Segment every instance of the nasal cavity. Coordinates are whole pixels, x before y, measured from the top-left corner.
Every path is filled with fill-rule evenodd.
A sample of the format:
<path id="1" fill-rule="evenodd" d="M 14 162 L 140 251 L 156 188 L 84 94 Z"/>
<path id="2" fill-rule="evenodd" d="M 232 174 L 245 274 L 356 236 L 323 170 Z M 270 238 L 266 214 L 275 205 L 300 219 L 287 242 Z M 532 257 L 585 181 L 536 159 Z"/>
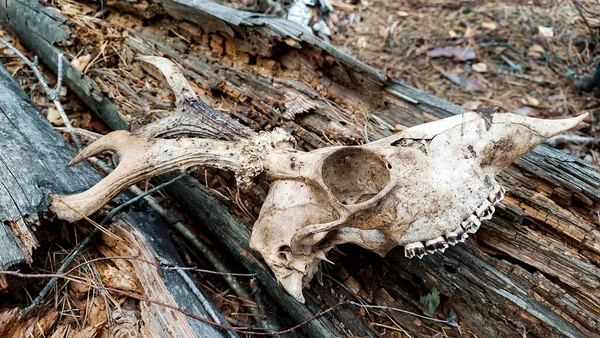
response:
<path id="1" fill-rule="evenodd" d="M 349 205 L 361 203 L 367 201 L 383 190 L 390 180 L 390 175 L 387 163 L 376 154 L 368 150 L 361 148 L 354 148 L 350 147 L 338 150 L 328 157 L 323 163 L 322 171 L 324 184 L 329 188 L 332 193 L 342 204 Z"/>

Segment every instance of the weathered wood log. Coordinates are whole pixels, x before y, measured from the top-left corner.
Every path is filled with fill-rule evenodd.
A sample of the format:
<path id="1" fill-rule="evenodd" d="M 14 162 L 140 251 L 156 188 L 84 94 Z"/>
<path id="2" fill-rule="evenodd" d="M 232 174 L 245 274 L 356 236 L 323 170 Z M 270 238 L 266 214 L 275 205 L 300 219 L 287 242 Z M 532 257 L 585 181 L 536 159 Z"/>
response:
<path id="1" fill-rule="evenodd" d="M 502 173 L 499 178 L 510 191 L 493 220 L 485 223 L 473 242 L 419 261 L 408 260 L 394 250 L 384 261 L 377 259 L 352 246 L 342 247 L 347 257 L 337 257 L 337 261 L 354 263 L 344 264 L 349 274 L 338 274 L 344 283 L 353 278 L 363 291 L 372 292 L 375 302 L 414 310 L 423 308 L 417 298 L 435 287 L 444 297 L 437 315 L 455 317 L 465 333 L 496 337 L 519 336 L 526 330 L 533 336 L 591 337 L 600 335 L 600 311 L 598 293 L 600 286 L 600 241 L 598 211 L 600 200 L 600 178 L 596 167 L 546 146 L 540 146 Z M 462 112 L 461 108 L 399 83 L 296 28 L 285 21 L 237 11 L 203 1 L 166 1 L 162 4 L 171 15 L 194 22 L 203 30 L 201 34 L 182 24 L 181 33 L 211 46 L 203 49 L 214 56 L 188 54 L 189 48 L 160 34 L 134 31 L 122 45 L 141 54 L 166 54 L 186 67 L 188 76 L 210 93 L 238 104 L 236 116 L 257 128 L 261 127 L 254 112 L 266 117 L 267 124 L 277 123 L 293 131 L 305 149 L 326 145 L 325 137 L 335 143 L 364 142 L 364 121 L 368 121 L 368 138 L 372 140 L 392 132 L 394 124 L 409 126 L 437 117 L 445 117 Z M 169 189 L 193 220 L 204 225 L 241 261 L 250 268 L 261 269 L 259 260 L 247 250 L 248 230 L 191 177 L 186 184 L 179 184 Z M 299 97 L 314 104 L 294 121 L 286 121 L 283 114 Z M 399 324 L 414 333 L 425 329 L 408 316 L 392 314 Z M 367 278 L 363 272 L 368 263 L 374 267 Z M 320 293 L 312 290 L 306 292 L 308 300 Z M 269 287 L 269 276 L 262 276 L 260 282 Z M 302 315 L 291 314 L 295 321 L 302 321 Z M 283 297 L 280 293 L 269 290 L 274 298 Z M 36 43 L 28 43 L 29 48 L 36 51 Z M 170 27 L 177 27 L 177 22 L 170 20 Z M 348 324 L 348 318 L 336 322 Z"/>
<path id="2" fill-rule="evenodd" d="M 40 227 L 40 216 L 48 213 L 49 194 L 59 192 L 74 192 L 85 188 L 102 177 L 88 165 L 73 167 L 64 166 L 76 153 L 36 109 L 6 69 L 0 64 L 0 163 L 0 227 L 3 234 L 0 238 L 0 256 L 2 269 L 6 270 L 14 265 L 31 262 L 32 252 L 37 242 L 31 227 Z M 142 262 L 115 259 L 112 263 L 104 263 L 115 275 L 104 281 L 106 287 L 127 279 L 140 287 L 126 291 L 139 292 L 140 296 L 181 308 L 211 321 L 227 323 L 209 299 L 188 274 L 175 271 L 165 271 Z M 159 261 L 171 265 L 182 265 L 165 225 L 157 216 L 131 211 L 116 217 L 111 227 L 117 237 L 105 236 L 98 250 L 105 256 L 136 256 L 149 261 Z M 140 332 L 148 336 L 189 336 L 232 337 L 237 335 L 222 331 L 209 324 L 187 317 L 182 313 L 156 304 L 140 302 L 139 306 L 141 318 L 128 323 L 136 336 Z M 14 305 L 0 302 L 0 307 L 11 310 L 1 311 L 4 315 L 0 321 L 0 337 L 27 336 L 26 332 L 37 331 L 38 320 L 21 320 L 13 309 Z M 53 325 L 66 325 L 59 318 L 58 311 L 44 315 L 43 333 L 50 336 Z M 99 323 L 92 331 L 110 330 Z M 118 325 L 113 330 L 127 330 L 128 328 Z"/>

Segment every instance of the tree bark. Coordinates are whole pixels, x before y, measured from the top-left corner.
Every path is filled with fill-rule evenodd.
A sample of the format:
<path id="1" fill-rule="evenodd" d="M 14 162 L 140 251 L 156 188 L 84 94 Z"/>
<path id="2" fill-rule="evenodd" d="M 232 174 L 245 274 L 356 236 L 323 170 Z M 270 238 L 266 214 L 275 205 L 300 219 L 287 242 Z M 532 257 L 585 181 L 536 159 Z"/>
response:
<path id="1" fill-rule="evenodd" d="M 271 275 L 257 255 L 248 248 L 249 222 L 232 215 L 233 207 L 225 207 L 193 176 L 167 189 L 191 218 L 218 239 L 236 259 L 253 272 L 259 272 L 260 283 L 295 322 L 301 322 L 318 309 L 316 299 L 331 306 L 338 300 L 324 297 L 334 291 L 337 297 L 360 297 L 381 305 L 391 305 L 417 312 L 424 311 L 418 297 L 436 288 L 442 296 L 436 316 L 457 319 L 464 333 L 488 337 L 517 337 L 526 332 L 535 337 L 600 337 L 600 238 L 598 212 L 600 204 L 600 174 L 592 165 L 547 146 L 540 146 L 500 174 L 498 179 L 508 190 L 507 198 L 499 207 L 494 218 L 483 225 L 473 240 L 446 251 L 444 255 L 427 256 L 421 260 L 407 260 L 398 249 L 381 259 L 348 244 L 340 248 L 346 255 L 333 257 L 342 267 L 331 272 L 346 288 L 329 282 L 321 287 L 316 282 L 306 291 L 307 305 L 301 306 L 277 289 Z M 201 87 L 208 101 L 233 102 L 232 115 L 255 129 L 279 125 L 291 131 L 304 149 L 312 149 L 330 144 L 352 144 L 391 135 L 395 125 L 409 126 L 464 112 L 461 108 L 398 82 L 336 49 L 286 21 L 234 10 L 201 0 L 164 0 L 160 3 L 169 15 L 184 22 L 166 18 L 167 24 L 189 38 L 192 46 L 202 46 L 205 53 L 191 53 L 191 48 L 151 30 L 133 30 L 120 47 L 137 55 L 165 55 L 181 64 L 189 78 Z M 308 325 L 304 332 L 312 336 L 348 334 L 375 335 L 352 310 Z M 404 314 L 389 313 L 398 324 L 413 334 L 428 334 L 429 323 Z M 111 126 L 134 125 L 140 122 L 112 113 L 128 107 L 95 107 Z M 3 22 L 44 59 L 43 45 L 52 43 L 38 37 L 27 37 L 27 32 Z M 112 78 L 126 97 L 127 78 Z M 102 66 L 98 66 L 99 82 L 108 81 Z M 90 100 L 90 94 L 79 92 L 85 102 Z M 458 330 L 444 331 L 453 336 L 459 336 Z"/>
<path id="2" fill-rule="evenodd" d="M 42 224 L 39 217 L 48 213 L 49 195 L 55 193 L 73 193 L 86 188 L 102 177 L 89 165 L 70 167 L 65 166 L 76 153 L 37 110 L 4 67 L 0 66 L 0 168 L 0 266 L 5 270 L 21 263 L 31 263 L 33 250 L 38 244 L 32 227 L 49 226 L 47 221 Z M 142 262 L 113 259 L 117 275 L 112 277 L 113 281 L 137 279 L 141 288 L 136 290 L 144 297 L 189 311 L 211 321 L 226 323 L 223 317 L 189 274 L 175 271 L 166 271 Z M 102 245 L 97 246 L 104 256 L 137 256 L 149 261 L 160 261 L 170 265 L 183 265 L 169 236 L 166 225 L 154 215 L 130 211 L 114 218 L 111 228 L 117 237 L 104 236 Z M 146 336 L 161 337 L 177 336 L 238 337 L 233 333 L 221 331 L 213 326 L 188 317 L 182 313 L 156 304 L 139 302 L 141 319 L 137 320 L 134 333 L 143 332 Z M 12 304 L 0 304 L 5 310 L 0 310 L 0 337 L 29 336 L 28 332 L 43 330 L 47 336 L 53 327 L 63 325 L 66 318 L 60 319 L 57 311 L 42 312 L 40 320 L 37 315 L 30 316 L 39 320 L 21 319 Z M 103 323 L 97 323 L 98 327 L 88 326 L 95 331 L 103 330 Z M 102 276 L 108 264 L 97 267 Z M 48 325 L 37 326 L 40 321 Z M 114 329 L 125 330 L 118 325 Z"/>

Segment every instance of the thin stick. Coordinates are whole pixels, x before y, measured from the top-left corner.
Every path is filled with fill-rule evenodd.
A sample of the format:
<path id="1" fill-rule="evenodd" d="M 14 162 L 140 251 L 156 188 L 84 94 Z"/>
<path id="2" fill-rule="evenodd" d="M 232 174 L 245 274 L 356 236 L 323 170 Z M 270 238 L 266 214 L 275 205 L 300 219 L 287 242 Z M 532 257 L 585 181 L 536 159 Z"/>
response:
<path id="1" fill-rule="evenodd" d="M 26 63 L 26 65 L 32 69 L 36 77 L 42 86 L 47 96 L 52 100 L 62 119 L 64 124 L 68 128 L 73 128 L 63 107 L 60 101 L 60 94 L 62 85 L 63 73 L 63 55 L 61 52 L 58 56 L 58 61 L 57 82 L 54 90 L 51 90 L 40 71 L 38 67 L 38 57 L 34 55 L 34 60 L 32 61 L 23 54 L 12 44 L 0 37 L 0 42 L 11 50 Z M 82 144 L 76 135 L 72 135 L 73 141 L 78 151 L 82 149 Z"/>
<path id="2" fill-rule="evenodd" d="M 91 240 L 100 230 L 101 226 L 105 225 L 117 214 L 123 209 L 148 195 L 169 185 L 182 178 L 187 175 L 187 173 L 183 173 L 169 181 L 159 185 L 151 189 L 146 192 L 127 201 L 115 208 L 99 223 L 100 227 L 95 227 L 82 242 L 80 242 L 70 255 L 63 261 L 60 267 L 57 271 L 57 274 L 62 274 L 66 270 L 68 266 L 79 254 L 87 245 Z M 59 278 L 52 278 L 46 285 L 37 297 L 32 301 L 31 305 L 20 311 L 20 315 L 23 317 L 27 316 L 32 310 L 36 308 L 47 295 L 56 283 Z"/>
<path id="3" fill-rule="evenodd" d="M 547 144 L 553 147 L 555 147 L 560 144 L 566 144 L 573 143 L 578 144 L 583 143 L 600 144 L 600 137 L 592 137 L 573 135 L 558 135 L 553 137 L 546 141 Z"/>
<path id="4" fill-rule="evenodd" d="M 92 141 L 94 141 L 100 138 L 104 135 L 90 131 L 86 129 L 81 128 L 59 127 L 55 127 L 54 129 L 62 132 L 66 132 L 68 133 L 81 135 L 85 137 L 86 137 Z"/>
<path id="5" fill-rule="evenodd" d="M 154 266 L 160 269 L 167 270 L 172 270 L 191 271 L 205 273 L 209 274 L 224 275 L 243 277 L 254 277 L 257 275 L 254 273 L 240 273 L 224 272 L 202 269 L 194 267 L 184 267 L 173 265 L 166 263 L 158 263 L 154 262 L 141 258 L 137 256 L 110 256 L 106 257 L 100 257 L 88 260 L 81 263 L 75 266 L 69 270 L 64 273 L 68 275 L 84 265 L 88 265 L 100 261 L 121 259 L 126 260 L 133 260 L 137 261 Z"/>

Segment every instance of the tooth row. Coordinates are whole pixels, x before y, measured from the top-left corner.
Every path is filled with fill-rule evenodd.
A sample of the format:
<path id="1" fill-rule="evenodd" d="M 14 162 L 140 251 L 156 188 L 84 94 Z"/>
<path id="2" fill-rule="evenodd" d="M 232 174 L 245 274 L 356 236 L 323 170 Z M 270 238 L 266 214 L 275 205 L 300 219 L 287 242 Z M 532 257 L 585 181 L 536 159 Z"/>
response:
<path id="1" fill-rule="evenodd" d="M 405 245 L 405 256 L 409 258 L 417 257 L 421 258 L 427 254 L 432 254 L 438 251 L 443 252 L 450 246 L 454 246 L 460 242 L 464 242 L 468 237 L 468 233 L 474 233 L 480 228 L 481 221 L 491 219 L 495 211 L 495 205 L 499 204 L 504 199 L 505 191 L 503 187 L 499 186 L 491 192 L 486 201 L 479 207 L 455 230 L 446 234 L 445 238 L 442 236 L 426 241 L 424 245 L 422 242 L 416 242 Z"/>
<path id="2" fill-rule="evenodd" d="M 482 221 L 491 219 L 495 211 L 495 205 L 499 204 L 504 198 L 505 193 L 505 189 L 501 186 L 497 186 L 489 195 L 486 201 L 485 201 L 476 209 L 474 213 L 461 223 L 461 227 L 468 233 L 476 233 L 480 226 Z"/>
<path id="3" fill-rule="evenodd" d="M 439 251 L 443 253 L 449 246 L 453 246 L 460 242 L 464 242 L 468 238 L 468 234 L 464 231 L 462 227 L 458 227 L 455 231 L 449 233 L 444 236 L 440 236 L 436 238 L 429 240 L 424 243 L 420 242 L 409 243 L 404 246 L 405 256 L 409 258 L 417 257 L 420 258 L 427 254 L 432 254 Z"/>

